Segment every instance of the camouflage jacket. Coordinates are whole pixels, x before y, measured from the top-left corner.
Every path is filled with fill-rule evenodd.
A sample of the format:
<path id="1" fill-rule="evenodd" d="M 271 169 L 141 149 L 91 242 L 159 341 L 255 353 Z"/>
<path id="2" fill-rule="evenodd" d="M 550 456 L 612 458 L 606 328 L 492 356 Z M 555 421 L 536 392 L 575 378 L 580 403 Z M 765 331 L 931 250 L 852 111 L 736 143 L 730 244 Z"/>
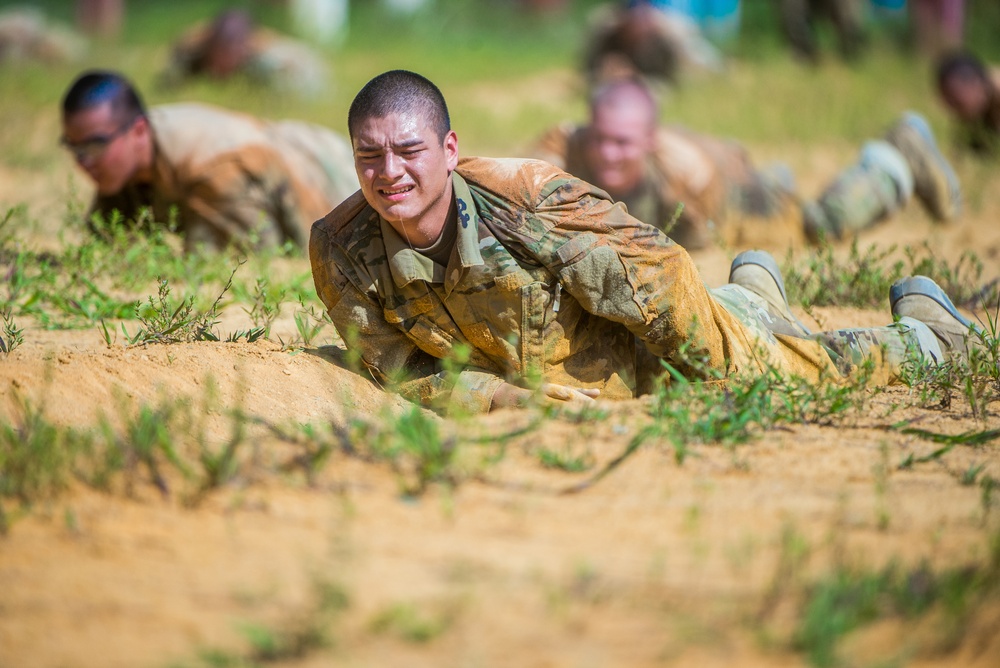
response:
<path id="1" fill-rule="evenodd" d="M 537 378 L 581 388 L 600 387 L 604 398 L 632 397 L 640 377 L 659 371 L 658 355 L 686 370 L 681 350 L 727 372 L 748 363 L 752 334 L 710 296 L 686 251 L 656 229 L 632 217 L 602 191 L 542 161 L 465 158 L 453 175 L 459 230 L 448 266 L 444 267 L 412 250 L 357 192 L 313 227 L 309 251 L 317 291 L 338 330 L 378 379 L 402 380 L 397 387 L 403 395 L 425 404 L 487 411 L 497 388 L 505 381 L 524 386 Z M 457 357 L 468 365 L 454 374 L 442 361 Z"/>
<path id="2" fill-rule="evenodd" d="M 144 207 L 150 207 L 154 223 L 176 222 L 188 248 L 200 243 L 219 248 L 233 242 L 272 245 L 290 241 L 305 247 L 311 222 L 328 212 L 358 187 L 351 149 L 346 139 L 326 128 L 298 121 L 265 122 L 246 115 L 201 104 L 179 104 L 156 107 L 148 111 L 155 147 L 153 182 L 129 185 L 115 196 L 97 196 L 91 210 L 106 217 L 117 209 L 127 221 L 134 221 Z"/>

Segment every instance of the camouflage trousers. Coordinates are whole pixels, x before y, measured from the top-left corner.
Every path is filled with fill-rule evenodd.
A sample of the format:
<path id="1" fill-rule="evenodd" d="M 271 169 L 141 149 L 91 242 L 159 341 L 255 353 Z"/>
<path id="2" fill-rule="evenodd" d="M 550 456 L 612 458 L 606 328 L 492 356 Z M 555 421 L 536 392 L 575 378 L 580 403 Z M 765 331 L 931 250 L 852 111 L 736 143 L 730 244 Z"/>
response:
<path id="1" fill-rule="evenodd" d="M 886 140 L 868 141 L 863 147 L 858 162 L 840 173 L 815 202 L 806 203 L 803 210 L 807 233 L 814 237 L 821 231 L 837 239 L 854 232 L 865 229 L 884 219 L 900 208 L 913 196 L 913 175 L 904 155 Z"/>
<path id="2" fill-rule="evenodd" d="M 852 377 L 864 369 L 868 382 L 877 385 L 886 385 L 898 381 L 908 360 L 922 357 L 929 363 L 938 363 L 944 360 L 940 345 L 931 330 L 922 322 L 909 318 L 881 327 L 843 329 L 821 332 L 806 336 L 797 330 L 796 323 L 790 323 L 772 310 L 763 298 L 739 285 L 729 284 L 709 291 L 710 295 L 747 330 L 751 342 L 759 348 L 753 354 L 762 357 L 764 365 L 807 377 L 812 373 L 817 377 Z M 815 369 L 803 368 L 796 360 L 807 351 Z M 796 349 L 796 355 L 788 356 L 789 349 Z"/>

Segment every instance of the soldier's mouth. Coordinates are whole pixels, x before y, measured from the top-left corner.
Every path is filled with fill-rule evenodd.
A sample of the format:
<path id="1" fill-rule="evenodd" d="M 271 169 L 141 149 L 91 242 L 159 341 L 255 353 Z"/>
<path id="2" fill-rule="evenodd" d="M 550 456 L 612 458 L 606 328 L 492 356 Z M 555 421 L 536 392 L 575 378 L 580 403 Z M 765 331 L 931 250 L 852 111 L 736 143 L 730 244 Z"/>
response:
<path id="1" fill-rule="evenodd" d="M 413 189 L 413 185 L 408 185 L 392 188 L 384 188 L 379 191 L 382 196 L 392 201 L 395 201 L 401 199 Z"/>

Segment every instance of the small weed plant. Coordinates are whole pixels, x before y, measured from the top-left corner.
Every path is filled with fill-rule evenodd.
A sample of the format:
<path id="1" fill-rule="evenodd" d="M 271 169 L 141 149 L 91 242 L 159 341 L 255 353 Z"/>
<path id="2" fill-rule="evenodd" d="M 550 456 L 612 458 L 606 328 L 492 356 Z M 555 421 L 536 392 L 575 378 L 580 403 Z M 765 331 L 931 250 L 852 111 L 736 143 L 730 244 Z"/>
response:
<path id="1" fill-rule="evenodd" d="M 407 496 L 418 496 L 424 493 L 431 483 L 438 482 L 454 485 L 458 477 L 454 464 L 456 442 L 454 437 L 443 437 L 440 431 L 440 418 L 413 404 L 394 418 L 387 415 L 378 424 L 366 421 L 354 421 L 355 434 L 352 440 L 364 449 L 363 455 L 373 460 L 389 462 L 398 477 L 402 493 Z"/>
<path id="2" fill-rule="evenodd" d="M 695 369 L 700 379 L 692 380 L 664 361 L 665 372 L 652 397 L 649 412 L 653 420 L 636 435 L 629 447 L 634 448 L 645 442 L 665 440 L 672 444 L 676 461 L 683 464 L 692 443 L 716 443 L 731 447 L 748 441 L 756 434 L 780 424 L 832 424 L 862 410 L 870 395 L 867 385 L 874 368 L 871 364 L 864 365 L 849 379 L 822 377 L 815 381 L 789 375 L 770 365 L 758 374 L 726 379 L 720 371 L 709 367 L 705 360 L 694 358 L 681 349 L 684 366 Z"/>
<path id="3" fill-rule="evenodd" d="M 17 326 L 10 309 L 0 309 L 0 319 L 3 323 L 2 336 L 0 336 L 0 352 L 7 354 L 11 353 L 24 342 L 23 329 Z"/>
<path id="4" fill-rule="evenodd" d="M 963 398 L 975 418 L 982 420 L 986 419 L 989 404 L 1000 397 L 1000 338 L 998 330 L 998 311 L 987 315 L 987 319 L 983 326 L 971 327 L 967 337 L 967 354 L 952 357 L 940 364 L 929 364 L 918 350 L 909 350 L 902 369 L 901 381 L 913 391 L 920 407 L 947 410 L 951 408 L 955 397 Z"/>
<path id="5" fill-rule="evenodd" d="M 11 499 L 19 503 L 22 508 L 28 508 L 35 502 L 52 498 L 68 484 L 76 456 L 89 445 L 86 435 L 74 430 L 59 428 L 48 420 L 43 410 L 17 394 L 16 401 L 18 410 L 12 421 L 0 423 L 0 534 L 5 534 L 9 526 L 3 500 Z"/>
<path id="6" fill-rule="evenodd" d="M 350 607 L 350 600 L 343 588 L 332 581 L 317 581 L 311 603 L 303 609 L 290 615 L 286 621 L 279 625 L 267 625 L 255 623 L 243 623 L 239 625 L 239 630 L 249 647 L 242 651 L 236 651 L 210 648 L 200 651 L 200 661 L 193 665 L 206 668 L 231 667 L 256 667 L 270 665 L 281 665 L 304 659 L 318 651 L 333 645 L 336 640 L 332 631 L 342 613 Z"/>
<path id="7" fill-rule="evenodd" d="M 846 259 L 839 259 L 833 245 L 824 244 L 808 256 L 802 264 L 793 263 L 789 254 L 782 268 L 790 303 L 799 304 L 808 309 L 813 306 L 854 306 L 864 308 L 884 308 L 890 287 L 896 280 L 909 275 L 924 275 L 938 282 L 956 304 L 972 308 L 996 302 L 999 280 L 983 283 L 984 264 L 973 251 L 965 251 L 956 263 L 950 263 L 936 255 L 927 242 L 917 247 L 908 246 L 901 250 L 902 259 L 895 244 L 884 249 L 873 244 L 862 251 L 856 238 L 851 244 Z"/>

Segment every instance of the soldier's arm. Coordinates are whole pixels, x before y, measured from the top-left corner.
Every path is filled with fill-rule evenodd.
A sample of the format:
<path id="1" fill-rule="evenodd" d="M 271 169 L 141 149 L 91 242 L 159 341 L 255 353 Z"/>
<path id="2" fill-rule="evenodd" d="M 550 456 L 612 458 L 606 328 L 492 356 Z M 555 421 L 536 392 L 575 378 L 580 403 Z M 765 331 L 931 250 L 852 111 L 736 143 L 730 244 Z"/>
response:
<path id="1" fill-rule="evenodd" d="M 181 204 L 181 225 L 189 245 L 197 241 L 220 247 L 233 243 L 263 247 L 274 247 L 289 239 L 301 247 L 306 244 L 302 232 L 303 226 L 293 190 L 281 172 L 272 166 L 254 164 L 250 159 L 256 156 L 231 156 L 204 167 L 196 182 L 189 184 Z"/>
<path id="2" fill-rule="evenodd" d="M 674 361 L 678 350 L 687 342 L 690 355 L 707 355 L 712 365 L 724 368 L 722 338 L 713 311 L 713 301 L 687 252 L 655 228 L 629 216 L 624 207 L 601 197 L 576 179 L 554 181 L 550 191 L 538 205 L 535 213 L 540 225 L 527 246 L 537 259 L 557 275 L 563 290 L 571 294 L 585 310 L 598 316 L 622 324 L 642 340 L 653 354 Z"/>

